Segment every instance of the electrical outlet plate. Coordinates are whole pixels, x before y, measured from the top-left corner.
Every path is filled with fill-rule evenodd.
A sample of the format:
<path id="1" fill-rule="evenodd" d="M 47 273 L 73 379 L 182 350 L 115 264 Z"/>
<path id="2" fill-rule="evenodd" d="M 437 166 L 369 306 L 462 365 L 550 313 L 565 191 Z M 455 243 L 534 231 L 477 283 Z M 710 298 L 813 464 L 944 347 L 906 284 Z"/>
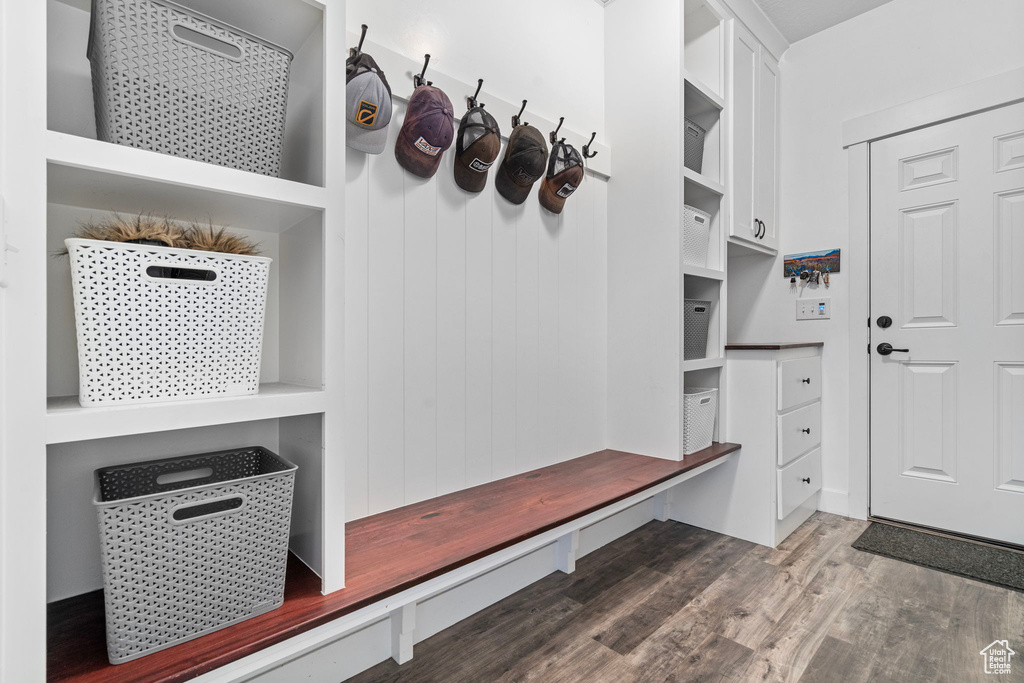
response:
<path id="1" fill-rule="evenodd" d="M 796 320 L 820 320 L 829 319 L 831 314 L 831 304 L 830 297 L 821 297 L 817 298 L 802 298 L 796 300 Z"/>

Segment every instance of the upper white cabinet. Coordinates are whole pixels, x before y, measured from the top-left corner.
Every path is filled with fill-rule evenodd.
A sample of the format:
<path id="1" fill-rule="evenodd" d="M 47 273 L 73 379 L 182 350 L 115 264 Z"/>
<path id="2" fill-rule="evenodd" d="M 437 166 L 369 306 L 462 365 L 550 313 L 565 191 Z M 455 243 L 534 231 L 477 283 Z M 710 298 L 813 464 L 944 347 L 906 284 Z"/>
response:
<path id="1" fill-rule="evenodd" d="M 730 242 L 753 245 L 757 250 L 771 253 L 779 247 L 778 192 L 779 90 L 780 84 L 778 63 L 761 43 L 737 21 L 729 21 L 729 48 L 732 59 L 730 148 L 731 160 L 731 201 Z"/>

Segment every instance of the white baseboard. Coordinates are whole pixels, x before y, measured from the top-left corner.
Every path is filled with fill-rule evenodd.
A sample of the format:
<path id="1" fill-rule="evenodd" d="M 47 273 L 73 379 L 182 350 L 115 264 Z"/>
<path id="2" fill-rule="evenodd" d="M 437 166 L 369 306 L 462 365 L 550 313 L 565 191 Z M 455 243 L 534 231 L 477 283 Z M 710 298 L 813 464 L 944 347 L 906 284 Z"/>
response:
<path id="1" fill-rule="evenodd" d="M 844 516 L 849 516 L 849 495 L 847 491 L 843 491 L 832 489 L 822 488 L 820 492 L 819 506 L 819 510 L 829 513 Z"/>

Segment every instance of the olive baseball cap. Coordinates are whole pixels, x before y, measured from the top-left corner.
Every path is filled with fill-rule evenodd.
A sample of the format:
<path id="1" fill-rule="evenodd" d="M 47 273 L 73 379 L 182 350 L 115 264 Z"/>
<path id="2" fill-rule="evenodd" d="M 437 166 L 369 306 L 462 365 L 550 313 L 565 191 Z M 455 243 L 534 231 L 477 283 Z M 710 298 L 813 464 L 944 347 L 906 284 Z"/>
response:
<path id="1" fill-rule="evenodd" d="M 397 160 L 406 170 L 420 177 L 429 178 L 435 174 L 440 164 L 443 152 L 451 146 L 454 138 L 454 118 L 453 107 L 447 95 L 438 88 L 428 85 L 422 85 L 415 88 L 409 102 L 405 118 L 397 139 L 395 150 Z"/>
<path id="2" fill-rule="evenodd" d="M 566 199 L 578 188 L 584 178 L 584 169 L 582 156 L 574 147 L 563 140 L 554 144 L 552 148 L 545 179 L 542 183 L 539 192 L 540 203 L 546 209 L 554 213 L 561 213 Z"/>
<path id="3" fill-rule="evenodd" d="M 499 126 L 493 116 L 481 106 L 475 106 L 468 110 L 461 120 L 456 139 L 456 156 L 454 166 L 454 178 L 459 187 L 469 192 L 479 192 L 484 189 L 489 169 L 500 153 L 501 143 Z"/>
<path id="4" fill-rule="evenodd" d="M 379 154 L 383 152 L 387 139 L 387 130 L 392 117 L 392 97 L 390 87 L 383 72 L 370 55 L 360 52 L 347 59 L 346 66 L 346 143 L 351 148 L 371 154 Z"/>
<path id="5" fill-rule="evenodd" d="M 495 178 L 495 187 L 504 198 L 515 204 L 522 204 L 526 199 L 534 183 L 544 174 L 547 155 L 547 144 L 544 137 L 536 127 L 525 124 L 515 126 L 510 135 L 504 156 Z"/>

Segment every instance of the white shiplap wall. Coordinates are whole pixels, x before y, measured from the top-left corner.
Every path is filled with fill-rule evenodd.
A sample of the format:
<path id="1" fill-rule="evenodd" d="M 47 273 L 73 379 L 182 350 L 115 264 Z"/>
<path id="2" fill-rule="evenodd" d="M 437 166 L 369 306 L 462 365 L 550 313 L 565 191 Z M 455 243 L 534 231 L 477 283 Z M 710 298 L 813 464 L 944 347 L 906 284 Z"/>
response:
<path id="1" fill-rule="evenodd" d="M 512 205 L 494 191 L 492 170 L 485 191 L 475 196 L 460 190 L 453 180 L 454 144 L 434 178 L 426 181 L 404 171 L 394 158 L 394 143 L 405 107 L 401 104 L 390 127 L 388 147 L 381 156 L 347 150 L 346 240 L 346 518 L 354 519 L 600 450 L 605 444 L 607 329 L 607 260 L 606 181 L 590 174 L 557 217 L 540 208 L 535 188 L 523 206 Z"/>

